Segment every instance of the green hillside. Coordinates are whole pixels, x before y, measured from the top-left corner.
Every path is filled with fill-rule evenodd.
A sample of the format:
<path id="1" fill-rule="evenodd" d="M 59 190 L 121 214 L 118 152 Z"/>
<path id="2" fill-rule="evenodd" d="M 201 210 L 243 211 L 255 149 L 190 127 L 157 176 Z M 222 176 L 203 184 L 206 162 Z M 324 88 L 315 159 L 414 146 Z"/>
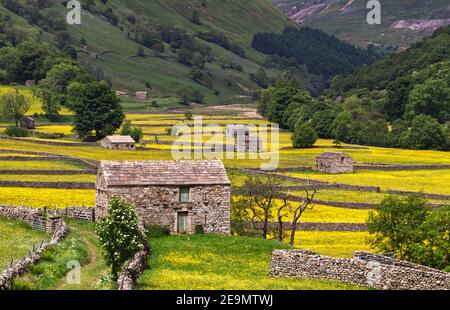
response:
<path id="1" fill-rule="evenodd" d="M 408 0 L 380 1 L 382 10 L 382 25 L 367 25 L 366 18 L 369 11 L 366 7 L 368 0 L 284 0 L 272 0 L 272 2 L 296 22 L 309 25 L 335 35 L 340 38 L 360 46 L 365 46 L 371 43 L 376 44 L 382 44 L 386 46 L 398 46 L 404 48 L 430 34 L 435 28 L 431 28 L 427 21 L 449 19 L 449 4 L 447 0 Z M 396 27 L 392 25 L 402 20 L 419 23 L 417 29 L 411 29 L 405 24 Z"/>
<path id="2" fill-rule="evenodd" d="M 72 49 L 77 50 L 78 60 L 96 77 L 110 79 L 115 89 L 125 89 L 131 91 L 144 90 L 151 91 L 153 97 L 172 96 L 185 87 L 196 89 L 205 96 L 207 102 L 248 101 L 258 86 L 251 78 L 263 64 L 265 57 L 250 47 L 252 36 L 259 31 L 279 31 L 292 23 L 267 0 L 238 1 L 234 0 L 185 1 L 181 0 L 124 1 L 120 0 L 96 1 L 81 1 L 83 5 L 82 24 L 56 27 L 50 23 L 50 16 L 58 19 L 58 23 L 64 23 L 64 15 L 69 11 L 58 1 L 43 1 L 1 0 L 0 13 L 10 15 L 24 25 L 31 25 L 54 42 L 70 33 L 69 43 Z M 205 64 L 194 73 L 193 69 L 194 65 L 180 63 L 177 58 L 179 51 L 185 47 L 194 52 L 201 53 Z M 217 33 L 225 36 L 231 45 L 236 46 L 241 53 L 198 38 L 197 33 Z M 167 29 L 179 31 L 187 40 L 181 39 L 181 47 L 164 40 L 164 33 Z M 267 75 L 275 77 L 282 73 L 276 69 L 267 69 Z M 160 43 L 165 51 L 155 50 L 153 42 Z M 35 3 L 35 7 L 41 5 L 39 12 L 35 12 L 36 8 L 29 8 Z M 198 17 L 198 22 L 191 19 L 195 13 Z M 135 57 L 139 52 L 142 57 Z M 186 46 L 186 42 L 194 46 Z M 100 53 L 93 57 L 93 53 Z"/>

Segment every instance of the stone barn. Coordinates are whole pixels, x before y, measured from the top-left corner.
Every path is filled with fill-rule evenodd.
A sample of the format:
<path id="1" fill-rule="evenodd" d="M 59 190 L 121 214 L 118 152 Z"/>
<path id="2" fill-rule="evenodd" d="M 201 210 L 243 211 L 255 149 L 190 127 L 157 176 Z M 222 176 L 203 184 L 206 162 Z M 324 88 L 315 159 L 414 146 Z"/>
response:
<path id="1" fill-rule="evenodd" d="M 136 143 L 134 139 L 132 137 L 128 136 L 107 136 L 100 142 L 102 147 L 110 149 L 119 150 L 136 150 Z"/>
<path id="2" fill-rule="evenodd" d="M 27 87 L 34 87 L 36 84 L 36 80 L 27 80 L 25 84 Z"/>
<path id="3" fill-rule="evenodd" d="M 316 170 L 319 171 L 332 174 L 353 173 L 354 169 L 354 165 L 352 157 L 344 153 L 336 152 L 326 152 L 316 157 Z"/>
<path id="4" fill-rule="evenodd" d="M 140 91 L 141 92 L 136 92 L 135 95 L 137 100 L 148 100 L 149 96 L 148 92 Z"/>
<path id="5" fill-rule="evenodd" d="M 206 233 L 212 233 L 229 235 L 231 231 L 230 217 L 231 199 L 231 184 L 222 161 L 202 161 L 101 161 L 96 184 L 96 214 L 101 218 L 108 214 L 107 205 L 111 198 L 116 195 L 121 197 L 135 206 L 137 213 L 144 225 L 154 224 L 165 227 L 173 234 L 193 234 L 200 228 Z"/>
<path id="6" fill-rule="evenodd" d="M 28 116 L 24 116 L 21 120 L 21 122 L 20 123 L 22 128 L 29 129 L 35 129 L 35 120 L 32 118 Z"/>
<path id="7" fill-rule="evenodd" d="M 246 152 L 254 152 L 259 153 L 263 152 L 263 142 L 256 132 L 253 136 L 249 127 L 245 125 L 228 125 L 226 129 L 226 136 L 234 139 L 234 144 L 235 152 L 243 153 Z"/>

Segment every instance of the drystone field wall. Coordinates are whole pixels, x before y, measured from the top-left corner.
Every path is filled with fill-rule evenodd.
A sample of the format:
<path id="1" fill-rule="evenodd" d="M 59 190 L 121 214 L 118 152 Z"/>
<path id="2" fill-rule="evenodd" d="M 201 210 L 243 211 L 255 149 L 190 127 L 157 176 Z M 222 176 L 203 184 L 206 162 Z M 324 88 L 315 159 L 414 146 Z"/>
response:
<path id="1" fill-rule="evenodd" d="M 11 284 L 14 279 L 22 275 L 27 271 L 30 266 L 39 262 L 44 251 L 49 247 L 56 245 L 64 239 L 68 232 L 68 228 L 63 220 L 60 217 L 59 219 L 53 218 L 49 223 L 53 234 L 52 239 L 43 241 L 37 247 L 30 250 L 30 252 L 21 259 L 11 265 L 4 271 L 0 275 L 0 290 L 7 290 L 11 289 Z M 18 218 L 19 219 L 27 213 L 17 212 Z"/>
<path id="2" fill-rule="evenodd" d="M 150 248 L 147 242 L 143 244 L 143 249 L 139 251 L 135 254 L 133 259 L 129 262 L 127 266 L 122 272 L 119 276 L 118 283 L 117 281 L 118 286 L 118 290 L 132 290 L 134 287 L 136 281 L 143 273 L 147 266 L 147 260 L 150 253 Z"/>
<path id="3" fill-rule="evenodd" d="M 356 252 L 353 258 L 349 259 L 328 257 L 319 255 L 310 251 L 292 250 L 277 250 L 273 252 L 270 267 L 270 275 L 273 277 L 293 277 L 311 279 L 320 279 L 335 280 L 347 283 L 365 286 L 382 290 L 450 290 L 450 274 L 448 273 L 423 266 L 397 260 L 384 256 L 371 254 L 364 252 Z"/>

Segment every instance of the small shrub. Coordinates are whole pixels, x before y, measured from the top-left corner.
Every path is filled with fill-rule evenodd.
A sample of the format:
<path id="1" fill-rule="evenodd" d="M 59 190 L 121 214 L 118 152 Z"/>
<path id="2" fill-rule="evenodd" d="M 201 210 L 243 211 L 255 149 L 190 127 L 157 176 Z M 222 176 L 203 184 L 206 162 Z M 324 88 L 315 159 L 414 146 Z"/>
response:
<path id="1" fill-rule="evenodd" d="M 7 127 L 4 134 L 10 137 L 28 137 L 29 133 L 26 129 L 17 127 Z"/>
<path id="2" fill-rule="evenodd" d="M 203 235 L 205 232 L 204 233 L 204 229 L 203 225 L 196 225 L 195 228 L 195 234 L 198 235 Z"/>
<path id="3" fill-rule="evenodd" d="M 62 133 L 37 133 L 37 137 L 41 139 L 59 139 L 64 138 L 65 135 Z"/>
<path id="4" fill-rule="evenodd" d="M 146 228 L 147 232 L 147 236 L 153 238 L 157 237 L 161 237 L 165 236 L 170 235 L 170 230 L 166 227 L 165 227 L 158 225 L 148 225 Z"/>
<path id="5" fill-rule="evenodd" d="M 28 283 L 26 281 L 20 280 L 14 280 L 11 286 L 12 290 L 21 291 L 25 291 L 32 290 L 32 286 Z"/>

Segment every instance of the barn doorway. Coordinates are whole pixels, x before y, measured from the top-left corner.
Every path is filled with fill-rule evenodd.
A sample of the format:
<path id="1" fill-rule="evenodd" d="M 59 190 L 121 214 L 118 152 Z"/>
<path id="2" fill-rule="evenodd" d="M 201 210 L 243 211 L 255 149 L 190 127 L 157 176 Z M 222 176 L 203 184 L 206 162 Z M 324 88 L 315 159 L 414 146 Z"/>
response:
<path id="1" fill-rule="evenodd" d="M 177 225 L 177 233 L 180 234 L 187 234 L 188 232 L 188 219 L 189 213 L 187 212 L 178 212 Z"/>

